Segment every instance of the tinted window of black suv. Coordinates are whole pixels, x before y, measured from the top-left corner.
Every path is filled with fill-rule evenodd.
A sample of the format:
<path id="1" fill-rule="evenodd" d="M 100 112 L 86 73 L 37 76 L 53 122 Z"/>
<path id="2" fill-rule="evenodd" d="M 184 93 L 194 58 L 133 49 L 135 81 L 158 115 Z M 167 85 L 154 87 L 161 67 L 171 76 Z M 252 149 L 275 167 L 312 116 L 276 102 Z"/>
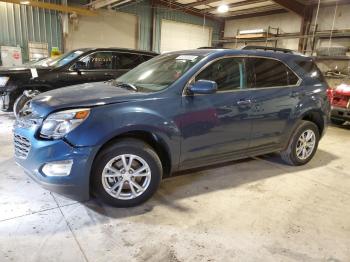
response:
<path id="1" fill-rule="evenodd" d="M 116 68 L 115 56 L 113 52 L 97 52 L 90 55 L 89 55 L 80 60 L 82 66 L 81 69 L 92 69 L 90 70 L 99 69 L 116 69 L 117 67 Z"/>
<path id="2" fill-rule="evenodd" d="M 121 69 L 131 69 L 135 67 L 141 63 L 146 61 L 153 57 L 145 55 L 129 54 L 119 54 L 117 59 L 118 67 Z"/>

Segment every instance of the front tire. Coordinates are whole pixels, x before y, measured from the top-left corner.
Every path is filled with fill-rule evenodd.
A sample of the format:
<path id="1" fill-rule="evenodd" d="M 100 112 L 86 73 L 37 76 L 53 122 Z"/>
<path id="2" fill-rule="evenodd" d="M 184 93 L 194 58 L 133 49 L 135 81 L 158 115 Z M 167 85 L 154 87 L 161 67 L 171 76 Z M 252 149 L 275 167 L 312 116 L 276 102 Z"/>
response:
<path id="1" fill-rule="evenodd" d="M 291 165 L 298 166 L 303 165 L 309 162 L 313 157 L 317 150 L 318 145 L 320 137 L 318 128 L 313 122 L 307 121 L 302 120 L 300 124 L 297 128 L 293 133 L 288 145 L 287 149 L 281 152 L 281 156 L 283 160 L 287 163 Z"/>
<path id="2" fill-rule="evenodd" d="M 120 140 L 104 149 L 99 153 L 94 162 L 92 169 L 92 188 L 97 197 L 101 199 L 108 204 L 118 207 L 130 207 L 138 205 L 148 200 L 157 190 L 161 181 L 163 172 L 161 162 L 155 151 L 147 144 L 139 139 L 126 139 Z"/>
<path id="3" fill-rule="evenodd" d="M 15 116 L 17 117 L 20 111 L 23 107 L 31 98 L 23 94 L 17 98 L 13 106 L 13 111 Z"/>

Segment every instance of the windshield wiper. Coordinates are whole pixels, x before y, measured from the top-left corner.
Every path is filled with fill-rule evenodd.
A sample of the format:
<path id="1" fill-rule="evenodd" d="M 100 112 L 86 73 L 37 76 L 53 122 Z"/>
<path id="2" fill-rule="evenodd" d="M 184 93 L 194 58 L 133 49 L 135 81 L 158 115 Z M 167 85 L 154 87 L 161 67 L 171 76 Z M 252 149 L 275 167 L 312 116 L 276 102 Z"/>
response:
<path id="1" fill-rule="evenodd" d="M 135 85 L 128 83 L 126 83 L 114 81 L 112 83 L 114 86 L 128 89 L 131 89 L 136 92 L 138 91 L 138 89 Z"/>

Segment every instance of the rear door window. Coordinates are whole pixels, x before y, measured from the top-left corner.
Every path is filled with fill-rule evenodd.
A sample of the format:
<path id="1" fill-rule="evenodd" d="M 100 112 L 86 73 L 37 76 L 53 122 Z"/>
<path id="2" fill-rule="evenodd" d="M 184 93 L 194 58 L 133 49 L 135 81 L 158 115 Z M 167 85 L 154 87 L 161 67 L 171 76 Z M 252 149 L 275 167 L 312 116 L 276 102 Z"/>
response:
<path id="1" fill-rule="evenodd" d="M 285 64 L 277 60 L 265 58 L 247 58 L 247 69 L 249 73 L 248 78 L 248 84 L 250 88 L 280 87 L 292 85 L 296 85 L 298 83 L 299 79 L 292 70 L 288 68 Z"/>
<path id="2" fill-rule="evenodd" d="M 146 55 L 142 55 L 142 59 L 144 62 L 149 60 L 153 58 L 153 56 Z"/>
<path id="3" fill-rule="evenodd" d="M 131 69 L 142 63 L 144 61 L 142 56 L 137 54 L 123 53 L 119 53 L 118 56 L 118 69 Z"/>

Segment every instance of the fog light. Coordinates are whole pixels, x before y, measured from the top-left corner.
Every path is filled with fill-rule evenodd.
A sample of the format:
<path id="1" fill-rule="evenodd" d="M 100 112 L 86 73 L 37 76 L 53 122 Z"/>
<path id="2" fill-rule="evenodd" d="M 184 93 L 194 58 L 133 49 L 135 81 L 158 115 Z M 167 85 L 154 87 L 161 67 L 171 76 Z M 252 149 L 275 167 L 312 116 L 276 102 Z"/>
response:
<path id="1" fill-rule="evenodd" d="M 73 164 L 73 160 L 64 160 L 62 161 L 56 161 L 45 164 L 42 169 L 43 173 L 47 176 L 66 176 L 70 175 L 71 169 Z"/>

